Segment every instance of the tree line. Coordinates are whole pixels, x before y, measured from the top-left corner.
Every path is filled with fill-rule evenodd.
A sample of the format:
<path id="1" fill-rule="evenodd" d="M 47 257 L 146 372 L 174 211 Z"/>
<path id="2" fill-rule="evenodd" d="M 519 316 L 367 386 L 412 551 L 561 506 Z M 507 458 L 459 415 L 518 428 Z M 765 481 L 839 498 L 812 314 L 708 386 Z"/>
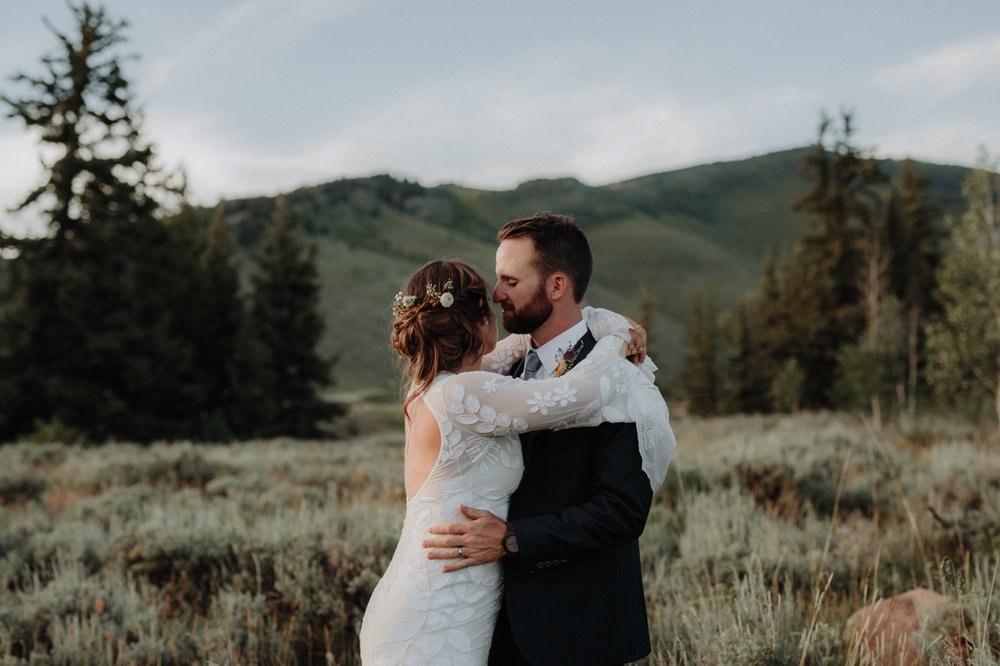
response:
<path id="1" fill-rule="evenodd" d="M 931 180 L 910 160 L 903 161 L 891 179 L 878 159 L 853 145 L 852 115 L 843 113 L 836 128 L 832 118 L 823 117 L 817 142 L 803 159 L 800 171 L 809 189 L 793 206 L 810 217 L 810 229 L 776 260 L 770 251 L 765 256 L 759 285 L 741 298 L 735 312 L 715 313 L 710 290 L 694 298 L 685 333 L 687 352 L 682 380 L 691 413 L 702 415 L 836 408 L 865 409 L 879 426 L 889 414 L 913 420 L 921 403 L 957 408 L 977 419 L 985 414 L 1000 421 L 1000 178 L 985 150 L 962 186 L 967 211 L 956 221 L 948 220 L 930 192 Z"/>
<path id="2" fill-rule="evenodd" d="M 163 439 L 225 440 L 282 435 L 311 437 L 342 408 L 323 399 L 320 392 L 331 383 L 332 362 L 316 353 L 324 323 L 318 311 L 319 283 L 314 248 L 305 245 L 287 201 L 279 197 L 253 260 L 248 283 L 242 285 L 223 204 L 212 213 L 186 204 L 184 174 L 159 167 L 153 145 L 142 137 L 140 115 L 123 72 L 120 50 L 127 24 L 86 3 L 74 7 L 75 31 L 66 35 L 49 26 L 59 41 L 58 51 L 42 58 L 43 73 L 12 78 L 21 95 L 0 95 L 9 112 L 40 136 L 46 178 L 18 207 L 41 211 L 49 230 L 42 238 L 0 237 L 6 260 L 6 284 L 0 304 L 0 442 L 30 436 L 60 439 L 151 441 Z"/>

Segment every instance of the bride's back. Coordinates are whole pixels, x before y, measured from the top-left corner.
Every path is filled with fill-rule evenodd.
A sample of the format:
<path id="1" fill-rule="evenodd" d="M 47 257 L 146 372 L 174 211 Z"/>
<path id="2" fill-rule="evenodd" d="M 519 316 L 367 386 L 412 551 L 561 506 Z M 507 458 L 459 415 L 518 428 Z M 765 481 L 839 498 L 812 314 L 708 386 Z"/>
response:
<path id="1" fill-rule="evenodd" d="M 441 441 L 440 430 L 433 414 L 423 400 L 415 400 L 410 404 L 406 421 L 404 466 L 405 488 L 407 500 L 411 500 L 425 483 L 439 456 Z"/>

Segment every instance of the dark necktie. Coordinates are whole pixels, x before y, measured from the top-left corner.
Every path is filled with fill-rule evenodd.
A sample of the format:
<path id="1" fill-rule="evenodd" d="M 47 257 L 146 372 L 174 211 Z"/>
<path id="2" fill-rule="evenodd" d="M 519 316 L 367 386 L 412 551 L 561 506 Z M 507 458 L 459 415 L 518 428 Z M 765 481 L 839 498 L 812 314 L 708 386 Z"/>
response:
<path id="1" fill-rule="evenodd" d="M 541 361 L 535 350 L 529 350 L 525 360 L 525 364 L 524 379 L 529 379 L 534 378 L 541 366 Z"/>

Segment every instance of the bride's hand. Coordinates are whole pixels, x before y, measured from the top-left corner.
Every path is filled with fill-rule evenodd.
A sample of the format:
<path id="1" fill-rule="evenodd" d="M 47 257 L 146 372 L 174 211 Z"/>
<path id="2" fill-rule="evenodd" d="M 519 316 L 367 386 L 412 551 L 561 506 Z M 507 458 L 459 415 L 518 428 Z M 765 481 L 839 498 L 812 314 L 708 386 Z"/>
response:
<path id="1" fill-rule="evenodd" d="M 589 329 L 597 339 L 612 335 L 624 338 L 627 331 L 629 342 L 629 348 L 624 357 L 636 366 L 641 364 L 647 359 L 647 334 L 645 329 L 633 319 L 602 308 L 594 308 L 589 306 L 582 309 L 583 318 Z"/>
<path id="2" fill-rule="evenodd" d="M 647 346 L 646 348 L 647 337 L 646 330 L 640 325 L 627 316 L 626 319 L 632 327 L 630 331 L 631 340 L 628 344 L 628 353 L 623 355 L 635 365 L 639 365 L 646 359 L 647 353 Z"/>

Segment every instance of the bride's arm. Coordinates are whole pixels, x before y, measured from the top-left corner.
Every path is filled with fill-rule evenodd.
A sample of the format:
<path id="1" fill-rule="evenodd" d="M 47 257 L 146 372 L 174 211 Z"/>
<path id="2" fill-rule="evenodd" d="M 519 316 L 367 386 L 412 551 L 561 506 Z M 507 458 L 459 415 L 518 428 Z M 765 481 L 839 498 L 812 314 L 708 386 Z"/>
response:
<path id="1" fill-rule="evenodd" d="M 628 357 L 631 361 L 634 353 L 639 353 L 637 366 L 647 379 L 654 382 L 654 373 L 658 369 L 656 365 L 645 353 L 645 333 L 638 333 L 639 326 L 625 317 L 612 311 L 602 308 L 584 307 L 583 315 L 589 329 L 596 339 L 609 335 L 615 335 L 630 342 L 635 347 L 630 349 Z"/>
<path id="2" fill-rule="evenodd" d="M 499 341 L 493 351 L 484 355 L 481 364 L 481 370 L 505 375 L 509 374 L 511 368 L 516 362 L 524 357 L 530 347 L 530 336 L 526 334 L 511 334 Z"/>
<path id="3" fill-rule="evenodd" d="M 644 344 L 635 334 L 635 328 L 628 319 L 612 311 L 600 308 L 586 307 L 582 311 L 584 322 L 597 340 L 612 334 L 628 342 Z M 526 334 L 512 334 L 499 341 L 493 351 L 482 356 L 481 370 L 507 375 L 513 365 L 524 357 L 530 347 L 530 336 Z"/>
<path id="4" fill-rule="evenodd" d="M 638 371 L 622 357 L 625 343 L 617 336 L 606 336 L 600 340 L 588 356 L 564 375 L 557 378 L 528 381 L 485 372 L 461 373 L 450 379 L 445 387 L 446 410 L 458 428 L 484 435 L 497 435 L 555 428 L 569 428 L 594 426 L 604 422 L 623 422 L 635 420 L 629 416 L 627 378 Z"/>

